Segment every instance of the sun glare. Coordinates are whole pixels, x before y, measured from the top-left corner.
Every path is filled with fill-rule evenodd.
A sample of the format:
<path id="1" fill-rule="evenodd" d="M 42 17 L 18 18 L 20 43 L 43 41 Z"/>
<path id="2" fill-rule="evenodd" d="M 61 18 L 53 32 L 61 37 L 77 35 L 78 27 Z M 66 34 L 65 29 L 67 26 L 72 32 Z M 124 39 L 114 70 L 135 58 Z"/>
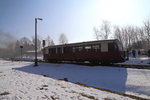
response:
<path id="1" fill-rule="evenodd" d="M 103 19 L 108 20 L 112 22 L 118 23 L 120 20 L 127 19 L 131 13 L 131 5 L 129 0 L 103 0 L 99 2 L 99 6 L 100 4 L 99 8 L 101 11 L 101 13 L 100 13 L 103 17 Z"/>

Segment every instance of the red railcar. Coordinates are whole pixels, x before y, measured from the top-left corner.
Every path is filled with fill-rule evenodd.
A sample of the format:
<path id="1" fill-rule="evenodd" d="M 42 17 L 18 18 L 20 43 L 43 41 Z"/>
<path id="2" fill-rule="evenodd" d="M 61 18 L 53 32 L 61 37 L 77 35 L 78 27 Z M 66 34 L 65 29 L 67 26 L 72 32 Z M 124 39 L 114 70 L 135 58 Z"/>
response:
<path id="1" fill-rule="evenodd" d="M 57 45 L 45 47 L 43 50 L 44 58 L 45 61 L 53 62 L 62 61 L 88 61 L 94 63 L 112 63 L 125 61 L 125 55 L 123 49 L 123 47 L 120 42 L 116 39 L 108 39 L 110 40 L 105 40 L 91 41 L 87 42 L 73 43 L 61 45 Z"/>

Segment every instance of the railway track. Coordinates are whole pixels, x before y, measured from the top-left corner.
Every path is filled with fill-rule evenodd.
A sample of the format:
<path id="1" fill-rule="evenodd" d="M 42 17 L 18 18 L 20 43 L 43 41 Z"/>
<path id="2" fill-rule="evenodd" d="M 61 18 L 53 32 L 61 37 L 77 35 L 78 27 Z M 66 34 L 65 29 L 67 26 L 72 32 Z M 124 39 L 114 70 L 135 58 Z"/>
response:
<path id="1" fill-rule="evenodd" d="M 140 65 L 126 64 L 116 64 L 118 63 L 104 65 L 100 64 L 96 64 L 86 63 L 70 63 L 68 64 L 73 64 L 82 65 L 94 67 L 99 66 L 110 67 L 114 67 L 127 68 L 141 69 L 149 69 L 150 71 L 150 65 Z"/>
<path id="2" fill-rule="evenodd" d="M 129 64 L 114 64 L 114 66 L 126 68 L 130 68 L 141 69 L 149 69 L 150 71 L 150 64 L 148 65 L 141 65 Z"/>
<path id="3" fill-rule="evenodd" d="M 53 62 L 51 63 L 64 64 L 73 64 L 87 66 L 95 67 L 99 66 L 110 67 L 114 67 L 127 68 L 141 69 L 149 69 L 150 71 L 150 65 L 140 65 L 126 64 L 116 64 L 118 63 L 110 64 L 104 64 L 106 65 L 102 64 L 104 65 L 100 64 L 94 64 L 90 63 L 78 62 Z M 44 62 L 43 60 L 42 62 Z"/>
<path id="4" fill-rule="evenodd" d="M 73 64 L 87 66 L 96 67 L 97 66 L 112 67 L 128 68 L 139 69 L 146 69 L 150 70 L 150 64 L 148 65 L 149 64 L 146 65 L 142 65 L 128 64 L 115 63 L 113 64 L 104 64 L 106 65 L 102 64 L 104 65 L 100 64 L 96 64 L 87 62 L 79 62 L 71 61 L 73 62 L 69 61 L 57 62 L 48 62 L 40 60 L 40 61 L 37 62 L 42 63 L 40 62 L 46 63 L 50 63 L 65 64 Z M 31 61 L 27 60 L 22 60 L 16 59 L 18 60 L 12 60 L 15 61 L 21 61 L 34 62 L 34 60 L 29 60 Z"/>
<path id="5" fill-rule="evenodd" d="M 128 64 L 123 64 L 119 63 L 118 65 L 118 63 L 110 64 L 104 64 L 106 65 L 102 64 L 96 64 L 85 62 L 52 62 L 50 63 L 64 64 L 73 64 L 87 66 L 95 67 L 99 66 L 110 67 L 114 67 L 127 68 L 141 69 L 149 69 L 150 71 L 150 64 L 148 65 L 142 65 Z"/>

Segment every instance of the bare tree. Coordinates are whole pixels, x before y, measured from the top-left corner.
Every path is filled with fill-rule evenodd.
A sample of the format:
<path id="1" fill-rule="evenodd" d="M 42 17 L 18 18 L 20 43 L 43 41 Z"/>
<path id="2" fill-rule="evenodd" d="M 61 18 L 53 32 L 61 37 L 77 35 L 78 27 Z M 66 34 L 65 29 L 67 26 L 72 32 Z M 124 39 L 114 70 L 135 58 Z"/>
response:
<path id="1" fill-rule="evenodd" d="M 134 34 L 133 31 L 134 33 L 134 28 L 130 26 L 128 26 L 121 28 L 119 26 L 115 26 L 114 29 L 114 38 L 118 39 L 122 44 L 123 45 L 125 49 L 130 49 L 131 47 L 132 42 L 136 40 L 134 38 Z"/>
<path id="2" fill-rule="evenodd" d="M 144 22 L 144 31 L 145 33 L 148 37 L 149 39 L 150 35 L 150 20 L 148 20 Z"/>
<path id="3" fill-rule="evenodd" d="M 128 49 L 129 45 L 129 41 L 128 37 L 127 33 L 128 34 L 126 30 L 126 28 L 121 28 L 122 34 L 123 46 L 126 48 L 124 49 Z"/>
<path id="4" fill-rule="evenodd" d="M 20 39 L 20 45 L 27 46 L 33 43 L 31 41 L 29 38 L 25 37 L 24 37 Z"/>
<path id="5" fill-rule="evenodd" d="M 123 38 L 121 28 L 119 26 L 115 26 L 114 29 L 114 38 L 118 39 L 122 44 L 122 46 L 124 41 Z"/>
<path id="6" fill-rule="evenodd" d="M 68 40 L 65 34 L 63 33 L 61 34 L 60 35 L 59 40 L 59 44 L 67 44 L 68 42 Z"/>
<path id="7" fill-rule="evenodd" d="M 138 30 L 138 33 L 139 41 L 138 41 L 141 48 L 145 49 L 146 51 L 148 48 L 147 38 L 146 40 L 147 36 L 144 31 L 144 27 L 140 27 L 142 28 L 138 28 L 137 32 Z"/>
<path id="8" fill-rule="evenodd" d="M 142 38 L 144 37 L 140 34 L 143 34 L 142 29 L 141 27 L 134 27 L 133 30 L 132 42 L 133 40 L 132 45 L 132 47 L 136 49 L 137 49 L 143 48 L 143 44 L 142 46 L 141 43 L 143 40 Z M 142 36 L 142 37 L 141 38 L 141 36 Z"/>
<path id="9" fill-rule="evenodd" d="M 99 40 L 100 36 L 99 35 L 99 31 L 95 26 L 93 29 L 95 38 L 97 39 L 95 40 Z"/>
<path id="10" fill-rule="evenodd" d="M 111 25 L 109 21 L 103 21 L 99 29 L 95 27 L 93 28 L 94 34 L 97 40 L 102 39 L 108 39 L 111 33 Z"/>
<path id="11" fill-rule="evenodd" d="M 37 41 L 37 48 L 39 51 L 42 47 L 42 39 L 38 34 Z M 32 40 L 32 44 L 35 45 L 35 37 L 33 35 Z"/>
<path id="12" fill-rule="evenodd" d="M 148 49 L 150 46 L 150 20 L 148 20 L 144 22 L 144 33 L 146 36 L 146 37 L 145 40 L 146 38 L 148 45 Z"/>
<path id="13" fill-rule="evenodd" d="M 140 28 L 138 28 L 138 33 L 140 41 L 144 41 L 142 40 L 146 39 L 146 35 L 144 33 L 144 28 L 142 27 Z"/>
<path id="14" fill-rule="evenodd" d="M 132 44 L 134 44 L 138 41 L 136 39 L 138 38 L 136 36 L 137 34 L 134 27 L 132 26 L 125 26 L 127 27 L 123 27 L 122 30 L 122 34 L 124 42 L 124 45 L 126 49 L 131 50 L 132 48 Z"/>
<path id="15" fill-rule="evenodd" d="M 46 45 L 48 46 L 55 45 L 53 39 L 48 35 L 46 38 Z"/>
<path id="16" fill-rule="evenodd" d="M 23 56 L 27 56 L 27 53 L 30 51 L 34 50 L 34 47 L 31 40 L 30 39 L 26 37 L 24 37 L 20 38 L 20 39 L 16 41 L 15 48 L 15 56 L 20 56 L 21 53 L 20 53 L 22 49 L 22 51 Z M 21 47 L 22 45 L 22 48 Z"/>
<path id="17" fill-rule="evenodd" d="M 111 32 L 111 29 L 110 22 L 106 21 L 103 21 L 101 27 L 100 31 L 100 35 L 102 39 L 108 39 Z"/>
<path id="18" fill-rule="evenodd" d="M 142 42 L 144 39 L 144 37 L 143 28 L 139 27 L 131 26 L 128 25 L 128 26 L 120 28 L 119 26 L 114 27 L 114 37 L 121 41 L 122 45 L 123 43 L 124 48 L 129 50 L 134 49 L 138 49 L 143 48 Z"/>

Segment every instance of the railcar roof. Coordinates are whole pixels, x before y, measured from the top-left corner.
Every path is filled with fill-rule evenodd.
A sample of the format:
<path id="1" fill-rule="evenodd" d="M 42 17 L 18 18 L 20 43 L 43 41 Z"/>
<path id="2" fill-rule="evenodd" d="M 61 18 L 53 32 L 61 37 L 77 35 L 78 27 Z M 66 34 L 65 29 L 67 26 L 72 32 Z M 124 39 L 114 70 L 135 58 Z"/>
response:
<path id="1" fill-rule="evenodd" d="M 82 45 L 86 45 L 96 43 L 110 41 L 117 41 L 117 39 L 108 39 L 104 40 L 101 40 L 91 41 L 79 42 L 75 43 L 71 43 L 59 45 L 48 46 L 44 48 L 51 47 L 49 48 L 58 47 L 70 46 L 74 46 L 78 45 L 78 46 Z"/>

